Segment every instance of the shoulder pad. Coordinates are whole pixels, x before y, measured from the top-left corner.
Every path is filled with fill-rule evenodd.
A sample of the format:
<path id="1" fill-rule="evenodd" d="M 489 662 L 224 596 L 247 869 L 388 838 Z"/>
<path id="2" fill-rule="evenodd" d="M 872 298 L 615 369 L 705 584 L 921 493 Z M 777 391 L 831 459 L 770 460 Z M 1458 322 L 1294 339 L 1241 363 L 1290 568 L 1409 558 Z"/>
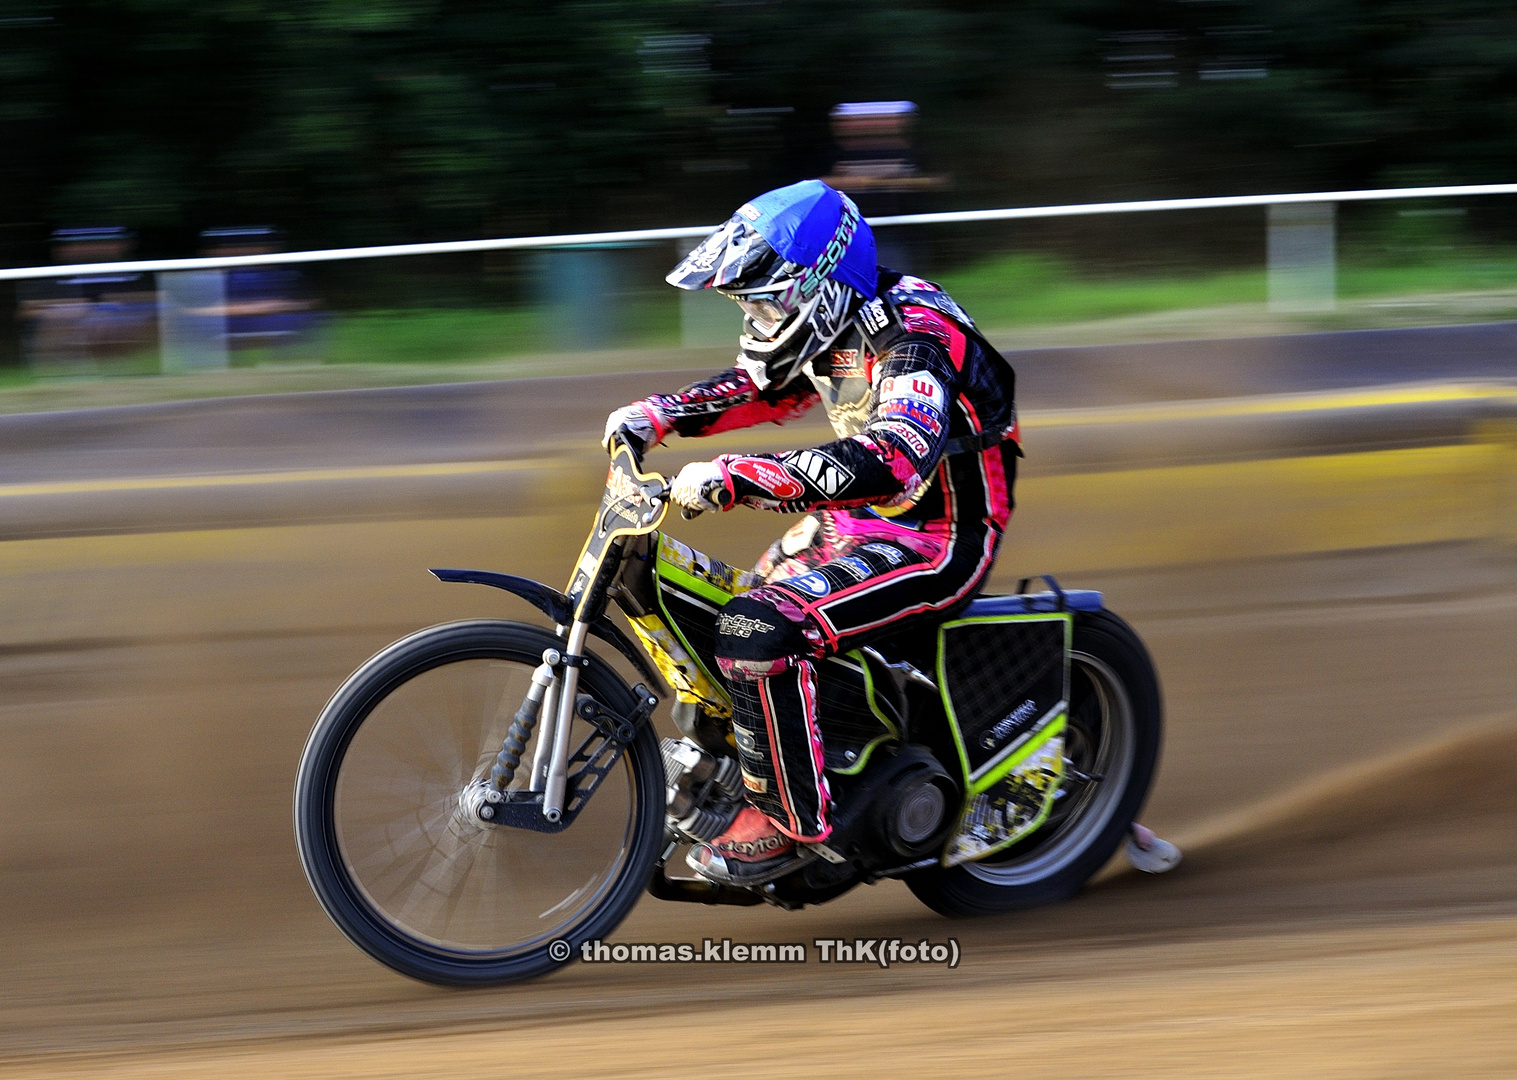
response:
<path id="1" fill-rule="evenodd" d="M 895 307 L 906 305 L 927 307 L 940 312 L 969 329 L 978 333 L 977 328 L 968 314 L 937 284 L 907 275 L 886 293 L 889 304 Z"/>

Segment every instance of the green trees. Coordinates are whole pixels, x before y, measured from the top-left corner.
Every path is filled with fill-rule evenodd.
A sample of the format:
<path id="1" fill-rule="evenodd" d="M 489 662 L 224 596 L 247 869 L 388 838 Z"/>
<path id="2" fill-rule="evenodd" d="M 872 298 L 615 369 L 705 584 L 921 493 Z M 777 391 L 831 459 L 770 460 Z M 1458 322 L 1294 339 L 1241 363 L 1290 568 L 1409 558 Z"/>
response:
<path id="1" fill-rule="evenodd" d="M 832 160 L 825 113 L 837 100 L 905 96 L 921 104 L 920 152 L 932 168 L 954 176 L 943 206 L 1408 182 L 1508 180 L 1517 174 L 1517 10 L 1482 0 L 916 0 L 403 0 L 10 0 L 0 18 L 0 258 L 41 257 L 40 241 L 54 224 L 123 223 L 141 231 L 147 250 L 187 252 L 199 227 L 249 220 L 284 225 L 297 247 L 712 220 L 764 186 L 826 171 Z"/>

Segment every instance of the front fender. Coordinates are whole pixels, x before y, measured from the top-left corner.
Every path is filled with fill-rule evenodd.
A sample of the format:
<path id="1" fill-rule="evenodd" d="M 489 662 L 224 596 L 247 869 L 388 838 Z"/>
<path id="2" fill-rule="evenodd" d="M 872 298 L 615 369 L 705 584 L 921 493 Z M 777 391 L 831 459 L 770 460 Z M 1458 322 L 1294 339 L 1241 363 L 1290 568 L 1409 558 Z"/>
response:
<path id="1" fill-rule="evenodd" d="M 442 582 L 482 584 L 509 592 L 525 599 L 560 626 L 567 626 L 572 620 L 572 609 L 568 597 L 559 591 L 536 581 L 513 575 L 478 570 L 433 568 L 429 571 Z M 604 615 L 589 627 L 590 633 L 611 645 L 627 658 L 651 685 L 662 688 L 663 683 L 633 642 L 608 616 Z"/>

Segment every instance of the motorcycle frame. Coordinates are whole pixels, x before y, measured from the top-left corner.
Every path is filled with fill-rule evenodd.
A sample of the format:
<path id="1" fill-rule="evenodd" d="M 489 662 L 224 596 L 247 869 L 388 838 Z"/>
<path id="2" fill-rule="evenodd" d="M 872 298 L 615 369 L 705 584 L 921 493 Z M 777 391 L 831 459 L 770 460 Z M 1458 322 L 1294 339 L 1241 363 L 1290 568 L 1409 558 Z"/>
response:
<path id="1" fill-rule="evenodd" d="M 507 591 L 530 602 L 552 620 L 566 647 L 558 655 L 544 655 L 553 675 L 545 696 L 531 786 L 544 782 L 543 817 L 556 823 L 563 813 L 570 739 L 580 671 L 589 662 L 583 651 L 588 637 L 594 636 L 610 644 L 651 681 L 656 681 L 648 659 L 681 701 L 694 704 L 722 718 L 731 717 L 731 704 L 722 679 L 710 671 L 667 606 L 662 585 L 666 582 L 718 609 L 741 591 L 731 586 L 749 575 L 732 570 L 733 583 L 712 580 L 670 555 L 671 550 L 691 550 L 658 534 L 668 511 L 668 480 L 660 474 L 643 472 L 634 448 L 619 438 L 613 441 L 606 487 L 590 533 L 578 557 L 566 593 L 518 576 L 476 570 L 432 569 L 440 581 L 484 584 Z M 1062 734 L 1067 717 L 1070 642 L 1073 622 L 1065 593 L 1052 583 L 1058 602 L 1057 611 L 973 616 L 947 621 L 938 628 L 936 644 L 937 686 L 948 729 L 958 753 L 964 797 L 958 818 L 962 827 L 973 801 Z M 1002 749 L 990 766 L 972 769 L 944 671 L 944 636 L 949 630 L 976 623 L 1043 622 L 1053 620 L 1064 622 L 1064 691 L 1061 701 L 1012 745 Z M 620 576 L 629 540 L 652 535 L 646 555 L 653 561 L 653 596 L 641 598 L 641 614 L 627 601 L 624 587 L 617 596 L 644 653 L 606 615 L 607 603 Z M 879 706 L 875 672 L 861 649 L 828 660 L 856 665 L 863 674 L 867 706 L 887 731 L 868 742 L 847 767 L 828 770 L 849 776 L 863 771 L 876 748 L 901 739 L 901 730 Z M 984 858 L 1026 836 L 1046 819 L 1054 803 L 1050 796 L 1031 825 L 974 857 Z"/>

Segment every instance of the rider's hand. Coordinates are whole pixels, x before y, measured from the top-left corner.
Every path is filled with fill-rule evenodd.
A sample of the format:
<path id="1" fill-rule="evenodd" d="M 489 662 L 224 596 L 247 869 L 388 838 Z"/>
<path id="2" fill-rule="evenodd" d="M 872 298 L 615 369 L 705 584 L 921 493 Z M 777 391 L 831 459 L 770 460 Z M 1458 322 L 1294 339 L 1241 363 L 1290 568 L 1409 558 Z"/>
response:
<path id="1" fill-rule="evenodd" d="M 679 505 L 693 511 L 721 510 L 732 503 L 730 481 L 722 465 L 713 461 L 699 461 L 685 465 L 673 481 L 670 491 L 670 498 Z"/>
<path id="2" fill-rule="evenodd" d="M 602 440 L 602 446 L 609 450 L 612 437 L 619 432 L 631 438 L 640 453 L 659 443 L 670 429 L 670 424 L 663 414 L 648 402 L 640 401 L 616 410 L 608 416 Z"/>

